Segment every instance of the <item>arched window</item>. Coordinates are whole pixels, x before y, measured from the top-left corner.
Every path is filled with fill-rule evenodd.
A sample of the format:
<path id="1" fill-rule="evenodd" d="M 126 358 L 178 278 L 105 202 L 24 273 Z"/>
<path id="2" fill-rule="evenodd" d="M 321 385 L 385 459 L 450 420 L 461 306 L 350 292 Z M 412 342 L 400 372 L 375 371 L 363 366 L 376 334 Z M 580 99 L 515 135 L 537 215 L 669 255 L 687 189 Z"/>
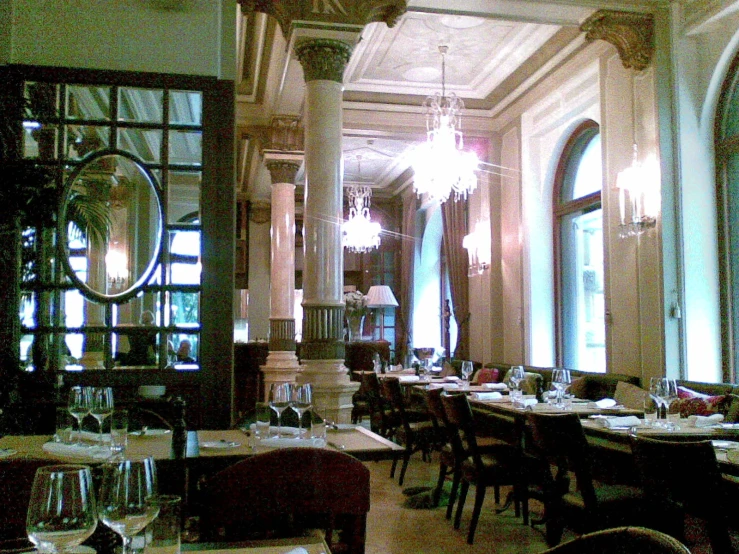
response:
<path id="1" fill-rule="evenodd" d="M 555 252 L 555 288 L 557 299 L 557 364 L 568 368 L 602 373 L 606 371 L 604 300 L 603 283 L 604 268 L 601 196 L 602 180 L 601 142 L 597 123 L 587 120 L 575 130 L 565 147 L 556 172 L 554 192 Z"/>
<path id="2" fill-rule="evenodd" d="M 721 283 L 721 307 L 723 379 L 732 382 L 736 379 L 736 372 L 739 362 L 739 350 L 736 346 L 739 329 L 739 56 L 737 56 L 731 66 L 724 84 L 717 111 L 716 124 L 716 163 L 718 196 L 719 252 Z"/>

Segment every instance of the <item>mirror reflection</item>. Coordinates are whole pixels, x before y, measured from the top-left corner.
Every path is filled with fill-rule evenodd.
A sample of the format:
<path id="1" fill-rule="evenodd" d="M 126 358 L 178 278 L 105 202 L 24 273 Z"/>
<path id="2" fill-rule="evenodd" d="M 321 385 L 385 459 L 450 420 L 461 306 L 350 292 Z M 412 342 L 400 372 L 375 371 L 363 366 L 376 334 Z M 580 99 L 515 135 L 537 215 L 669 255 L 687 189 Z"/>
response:
<path id="1" fill-rule="evenodd" d="M 68 240 L 68 260 L 75 276 L 89 293 L 107 298 L 119 296 L 130 292 L 143 284 L 157 260 L 162 232 L 162 214 L 159 196 L 149 173 L 133 159 L 120 153 L 96 155 L 77 172 L 67 190 L 64 202 L 64 222 Z"/>

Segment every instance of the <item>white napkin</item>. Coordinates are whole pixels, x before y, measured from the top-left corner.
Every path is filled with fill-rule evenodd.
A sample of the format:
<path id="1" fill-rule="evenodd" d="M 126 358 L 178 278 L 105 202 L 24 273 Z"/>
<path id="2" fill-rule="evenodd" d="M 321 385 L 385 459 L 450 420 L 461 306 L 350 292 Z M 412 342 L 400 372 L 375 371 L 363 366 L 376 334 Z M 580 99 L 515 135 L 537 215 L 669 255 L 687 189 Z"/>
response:
<path id="1" fill-rule="evenodd" d="M 420 381 L 420 377 L 415 375 L 405 375 L 398 377 L 400 383 L 411 383 L 418 382 Z"/>
<path id="2" fill-rule="evenodd" d="M 519 406 L 523 406 L 523 408 L 525 408 L 532 407 L 532 408 L 538 404 L 538 400 L 535 398 L 525 398 L 515 405 Z"/>
<path id="3" fill-rule="evenodd" d="M 262 446 L 274 448 L 299 447 L 311 447 L 320 448 L 324 447 L 326 443 L 324 439 L 320 438 L 301 439 L 293 438 L 274 437 L 267 439 L 263 439 L 259 442 Z"/>
<path id="4" fill-rule="evenodd" d="M 61 457 L 100 460 L 104 460 L 110 458 L 112 453 L 108 446 L 81 446 L 52 442 L 47 442 L 42 447 L 44 451 Z"/>
<path id="5" fill-rule="evenodd" d="M 635 416 L 626 416 L 624 417 L 602 418 L 597 420 L 598 424 L 602 427 L 608 428 L 621 427 L 632 427 L 641 425 L 641 420 Z"/>
<path id="6" fill-rule="evenodd" d="M 442 379 L 447 382 L 456 382 L 460 381 L 460 378 L 456 376 L 450 375 L 452 376 L 447 376 Z"/>
<path id="7" fill-rule="evenodd" d="M 504 383 L 491 383 L 487 382 L 489 383 L 483 383 L 483 385 L 482 386 L 488 389 L 493 390 L 498 390 L 498 391 L 507 389 L 507 385 Z"/>
<path id="8" fill-rule="evenodd" d="M 474 392 L 469 395 L 473 399 L 482 401 L 497 400 L 502 398 L 502 394 L 499 392 Z"/>
<path id="9" fill-rule="evenodd" d="M 603 399 L 595 402 L 588 403 L 588 408 L 597 409 L 606 409 L 615 407 L 617 404 L 616 400 L 608 398 Z"/>
<path id="10" fill-rule="evenodd" d="M 713 414 L 709 416 L 692 415 L 687 418 L 687 425 L 692 427 L 701 428 L 710 427 L 719 424 L 723 421 L 724 417 L 722 414 Z"/>
<path id="11" fill-rule="evenodd" d="M 285 553 L 286 554 L 309 554 L 308 550 L 302 547 L 297 547 L 292 549 Z"/>

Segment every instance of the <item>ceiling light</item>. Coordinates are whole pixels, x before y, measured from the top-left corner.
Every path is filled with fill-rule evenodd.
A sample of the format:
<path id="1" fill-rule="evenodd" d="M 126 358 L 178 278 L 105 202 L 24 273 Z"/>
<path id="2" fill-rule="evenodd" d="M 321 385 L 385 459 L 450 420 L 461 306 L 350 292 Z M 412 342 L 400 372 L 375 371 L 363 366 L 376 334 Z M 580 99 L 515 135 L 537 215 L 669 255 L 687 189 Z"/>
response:
<path id="1" fill-rule="evenodd" d="M 477 177 L 475 172 L 478 168 L 479 162 L 476 153 L 464 151 L 464 144 L 461 126 L 461 112 L 464 108 L 464 102 L 453 93 L 446 95 L 445 84 L 445 56 L 448 46 L 438 46 L 442 57 L 442 92 L 428 97 L 423 103 L 426 113 L 427 141 L 416 149 L 412 163 L 414 171 L 414 189 L 419 196 L 427 194 L 430 198 L 445 202 L 453 191 L 456 198 L 464 198 L 477 187 Z"/>
<path id="2" fill-rule="evenodd" d="M 380 246 L 381 224 L 371 221 L 369 209 L 372 192 L 370 186 L 358 185 L 353 185 L 348 190 L 349 204 L 350 202 L 349 218 L 342 226 L 342 245 L 350 251 L 360 253 L 364 253 Z M 361 156 L 357 156 L 358 170 L 358 181 L 361 181 Z"/>

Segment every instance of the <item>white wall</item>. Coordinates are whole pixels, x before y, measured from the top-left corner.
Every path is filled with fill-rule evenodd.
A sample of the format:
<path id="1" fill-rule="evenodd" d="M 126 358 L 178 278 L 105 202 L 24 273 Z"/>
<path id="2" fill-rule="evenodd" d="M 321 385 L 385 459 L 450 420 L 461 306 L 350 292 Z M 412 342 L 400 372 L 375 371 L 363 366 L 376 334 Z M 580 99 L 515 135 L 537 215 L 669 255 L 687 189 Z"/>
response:
<path id="1" fill-rule="evenodd" d="M 0 10 L 0 29 L 5 29 L 2 11 L 12 9 L 12 33 L 0 33 L 0 63 L 7 63 L 96 69 L 123 70 L 213 76 L 223 79 L 233 79 L 235 75 L 235 36 L 236 0 L 184 0 L 178 3 L 182 10 L 167 10 L 160 7 L 164 2 L 157 0 L 2 0 Z"/>

